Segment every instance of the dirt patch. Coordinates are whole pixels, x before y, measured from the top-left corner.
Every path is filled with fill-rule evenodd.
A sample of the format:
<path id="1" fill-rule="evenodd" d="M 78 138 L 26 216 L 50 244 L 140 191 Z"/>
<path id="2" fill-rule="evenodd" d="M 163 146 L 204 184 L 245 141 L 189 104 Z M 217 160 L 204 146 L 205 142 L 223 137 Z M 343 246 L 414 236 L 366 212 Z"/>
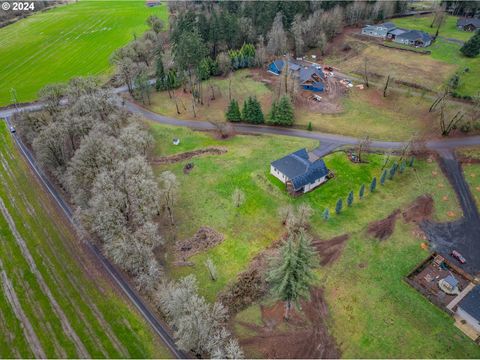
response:
<path id="1" fill-rule="evenodd" d="M 194 164 L 192 163 L 188 163 L 184 166 L 183 170 L 184 174 L 188 174 L 193 170 Z"/>
<path id="2" fill-rule="evenodd" d="M 317 251 L 321 259 L 319 263 L 323 266 L 331 265 L 339 258 L 343 250 L 346 240 L 348 240 L 349 236 L 348 234 L 344 234 L 333 238 L 329 240 L 323 241 L 319 239 L 312 241 L 312 245 Z"/>
<path id="3" fill-rule="evenodd" d="M 400 210 L 396 208 L 396 210 L 389 215 L 389 216 L 384 219 L 370 223 L 367 231 L 369 234 L 380 240 L 385 240 L 390 237 L 393 233 L 398 215 L 400 214 Z"/>
<path id="4" fill-rule="evenodd" d="M 402 214 L 404 221 L 408 223 L 410 222 L 419 223 L 425 220 L 430 219 L 433 212 L 434 207 L 434 203 L 433 198 L 429 195 L 422 195 L 417 197 L 415 201 L 408 207 L 404 210 Z"/>
<path id="5" fill-rule="evenodd" d="M 177 243 L 175 247 L 176 257 L 179 260 L 185 262 L 187 258 L 188 258 L 195 254 L 206 250 L 215 246 L 220 243 L 224 240 L 224 236 L 213 229 L 209 227 L 201 227 L 192 238 L 186 239 Z"/>
<path id="6" fill-rule="evenodd" d="M 260 352 L 264 358 L 302 358 L 306 359 L 319 358 L 339 358 L 341 354 L 333 337 L 328 330 L 329 311 L 323 295 L 323 289 L 316 288 L 311 291 L 310 300 L 301 302 L 302 313 L 295 309 L 291 310 L 291 316 L 288 322 L 283 319 L 283 303 L 280 302 L 271 307 L 262 307 L 262 318 L 263 326 L 254 325 L 240 322 L 242 325 L 255 331 L 256 335 L 239 341 L 243 347 L 251 347 Z"/>
<path id="7" fill-rule="evenodd" d="M 266 271 L 269 265 L 269 261 L 277 256 L 281 240 L 275 242 L 269 247 L 253 258 L 247 270 L 239 274 L 235 282 L 226 287 L 218 296 L 218 300 L 227 307 L 230 314 L 235 314 L 246 308 L 254 302 L 260 299 L 266 294 L 268 287 L 265 278 Z"/>
<path id="8" fill-rule="evenodd" d="M 190 159 L 194 157 L 205 155 L 220 155 L 226 153 L 228 149 L 221 147 L 208 147 L 210 148 L 201 149 L 168 156 L 157 158 L 151 159 L 151 163 L 156 165 L 161 164 L 169 164 L 178 162 Z"/>

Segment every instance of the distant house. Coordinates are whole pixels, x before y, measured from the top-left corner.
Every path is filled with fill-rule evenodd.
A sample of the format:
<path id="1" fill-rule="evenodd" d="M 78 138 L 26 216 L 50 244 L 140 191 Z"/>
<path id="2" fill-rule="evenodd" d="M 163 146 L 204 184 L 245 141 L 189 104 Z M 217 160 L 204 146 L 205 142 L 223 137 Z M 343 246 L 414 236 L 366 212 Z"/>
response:
<path id="1" fill-rule="evenodd" d="M 410 30 L 395 36 L 393 40 L 395 42 L 403 44 L 408 45 L 419 47 L 426 47 L 430 45 L 433 39 L 430 35 L 425 32 L 417 30 Z"/>
<path id="2" fill-rule="evenodd" d="M 457 27 L 459 30 L 468 31 L 475 31 L 480 28 L 480 19 L 476 18 L 459 18 L 457 21 Z"/>
<path id="3" fill-rule="evenodd" d="M 271 163 L 270 173 L 285 184 L 289 193 L 293 195 L 297 195 L 305 193 L 312 190 L 328 180 L 330 172 L 326 166 L 323 160 L 314 154 L 308 152 L 304 148 Z"/>
<path id="4" fill-rule="evenodd" d="M 476 285 L 458 304 L 456 312 L 458 316 L 471 326 L 478 332 L 480 332 L 480 285 Z"/>
<path id="5" fill-rule="evenodd" d="M 395 28 L 387 33 L 387 39 L 389 39 L 394 40 L 396 37 L 409 31 L 408 29 L 399 28 Z"/>
<path id="6" fill-rule="evenodd" d="M 299 74 L 299 79 L 301 87 L 305 90 L 316 92 L 320 92 L 324 90 L 324 85 L 325 75 L 321 69 L 313 65 L 311 66 L 300 69 Z"/>
<path id="7" fill-rule="evenodd" d="M 275 75 L 280 75 L 285 66 L 285 61 L 281 59 L 278 59 L 270 63 L 267 70 Z M 300 69 L 300 65 L 297 64 L 289 61 L 288 64 L 288 69 L 293 72 L 297 71 Z"/>
<path id="8" fill-rule="evenodd" d="M 362 29 L 361 34 L 364 35 L 382 38 L 386 40 L 388 32 L 395 29 L 396 28 L 395 24 L 390 22 L 385 22 L 387 23 L 383 23 L 375 25 L 368 25 L 363 28 Z"/>

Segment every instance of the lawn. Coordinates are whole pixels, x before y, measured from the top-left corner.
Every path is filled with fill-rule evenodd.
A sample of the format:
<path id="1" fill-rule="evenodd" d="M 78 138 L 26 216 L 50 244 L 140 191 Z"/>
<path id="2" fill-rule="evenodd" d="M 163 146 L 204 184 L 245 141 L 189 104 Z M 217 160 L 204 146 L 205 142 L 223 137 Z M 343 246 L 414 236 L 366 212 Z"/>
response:
<path id="1" fill-rule="evenodd" d="M 11 88 L 16 90 L 17 101 L 22 102 L 30 101 L 36 98 L 38 90 L 47 84 L 66 81 L 75 76 L 98 75 L 108 74 L 112 68 L 109 62 L 109 58 L 113 51 L 131 41 L 135 34 L 140 35 L 146 28 L 145 20 L 151 14 L 155 14 L 168 23 L 167 5 L 151 8 L 147 8 L 144 1 L 80 1 L 70 3 L 45 12 L 39 13 L 0 29 L 0 81 L 2 85 L 0 92 L 0 106 L 11 103 Z"/>
<path id="2" fill-rule="evenodd" d="M 211 300 L 248 265 L 252 258 L 284 233 L 277 214 L 279 208 L 288 204 L 298 205 L 305 202 L 314 208 L 311 232 L 323 240 L 345 233 L 352 235 L 339 261 L 332 266 L 319 270 L 333 318 L 331 330 L 341 346 L 344 357 L 465 357 L 478 355 L 479 350 L 454 327 L 452 320 L 402 281 L 405 275 L 429 254 L 419 246 L 423 240 L 415 234 L 413 226 L 404 224 L 399 220 L 393 236 L 383 242 L 370 238 L 365 231 L 367 224 L 387 216 L 396 209 L 406 206 L 421 194 L 430 193 L 436 202 L 434 219 L 444 221 L 453 219 L 461 215 L 456 197 L 436 163 L 430 159 L 416 161 L 415 170 L 409 169 L 393 180 L 389 180 L 372 195 L 367 189 L 365 200 L 355 200 L 353 207 L 347 208 L 339 215 L 334 214 L 335 203 L 339 197 L 345 198 L 350 190 L 357 192 L 361 184 L 369 184 L 371 177 L 380 175 L 384 159 L 383 155 L 369 155 L 367 163 L 359 165 L 351 164 L 342 151 L 325 157 L 326 164 L 335 174 L 335 178 L 310 193 L 294 199 L 287 195 L 282 184 L 268 173 L 271 161 L 302 147 L 312 148 L 316 145 L 314 141 L 280 136 L 237 136 L 228 140 L 216 140 L 211 134 L 146 122 L 156 140 L 155 156 L 166 155 L 212 146 L 220 146 L 229 150 L 226 154 L 199 157 L 169 165 L 154 166 L 156 175 L 168 169 L 177 175 L 180 187 L 175 214 L 177 225 L 176 239 L 190 238 L 201 226 L 210 226 L 224 235 L 226 239 L 216 247 L 187 259 L 194 263 L 194 267 L 175 267 L 172 263 L 174 259 L 169 251 L 167 269 L 172 276 L 181 277 L 193 272 L 199 280 L 201 293 Z M 255 304 L 236 317 L 240 320 L 259 324 L 259 304 Z M 230 197 L 236 186 L 244 191 L 247 201 L 239 208 L 235 208 Z M 210 257 L 217 267 L 218 279 L 212 282 L 203 261 Z M 241 326 L 234 326 L 237 336 L 246 337 L 251 333 Z M 327 223 L 322 217 L 322 213 L 327 206 L 333 214 Z M 194 164 L 193 170 L 187 175 L 182 172 L 187 161 Z M 247 356 L 259 356 L 254 349 L 246 347 Z M 171 145 L 171 138 L 180 138 L 181 142 L 178 146 Z"/>
<path id="3" fill-rule="evenodd" d="M 0 179 L 2 184 L 0 194 L 0 358 L 24 358 L 39 357 L 42 351 L 46 358 L 77 358 L 81 357 L 104 358 L 159 358 L 171 356 L 143 320 L 111 285 L 110 281 L 86 253 L 83 246 L 56 206 L 46 194 L 29 169 L 14 145 L 5 125 L 0 122 Z M 10 292 L 4 291 L 11 286 Z"/>
<path id="4" fill-rule="evenodd" d="M 476 201 L 478 209 L 480 209 L 480 163 L 465 163 L 462 165 L 463 169 L 465 178 Z M 474 161 L 480 161 L 480 148 L 472 148 L 470 149 L 465 149 L 460 152 L 463 155 L 470 158 L 475 159 Z"/>
<path id="5" fill-rule="evenodd" d="M 190 237 L 202 226 L 210 226 L 225 235 L 225 241 L 216 247 L 191 259 L 198 266 L 193 270 L 187 267 L 170 269 L 175 276 L 183 276 L 194 271 L 199 279 L 202 293 L 213 300 L 217 293 L 243 269 L 255 255 L 279 237 L 283 230 L 276 213 L 283 205 L 309 203 L 315 211 L 312 223 L 313 230 L 324 239 L 346 232 L 361 230 L 370 221 L 386 216 L 396 208 L 411 201 L 418 195 L 431 192 L 436 200 L 437 219 L 449 219 L 448 212 L 452 211 L 454 216 L 460 215 L 456 199 L 435 163 L 422 161 L 417 164 L 417 177 L 410 170 L 384 187 L 379 186 L 378 194 L 368 195 L 365 200 L 338 216 L 332 216 L 329 222 L 322 221 L 322 213 L 327 206 L 332 213 L 338 197 L 345 199 L 351 189 L 357 193 L 361 184 L 368 184 L 373 176 L 379 176 L 384 159 L 383 155 L 370 155 L 368 164 L 354 165 L 348 161 L 343 153 L 336 153 L 327 157 L 325 161 L 336 177 L 315 191 L 294 199 L 287 195 L 282 185 L 268 173 L 270 162 L 301 147 L 313 148 L 317 145 L 314 141 L 287 137 L 269 136 L 237 136 L 227 141 L 215 140 L 211 135 L 180 128 L 168 127 L 156 124 L 150 124 L 157 146 L 154 153 L 163 155 L 193 150 L 209 146 L 222 146 L 228 149 L 227 154 L 205 156 L 169 165 L 155 166 L 156 174 L 169 169 L 177 175 L 181 185 L 176 215 L 178 223 L 177 238 L 182 239 Z M 207 257 L 212 257 L 218 269 L 219 279 L 214 282 L 210 281 L 207 271 L 203 264 Z M 246 196 L 246 203 L 238 209 L 234 207 L 231 198 L 233 190 L 237 187 L 242 189 Z M 186 162 L 194 162 L 194 168 L 189 175 L 183 175 L 183 168 Z M 181 138 L 180 146 L 170 145 L 172 138 Z"/>
<path id="6" fill-rule="evenodd" d="M 343 109 L 339 114 L 323 114 L 312 108 L 309 104 L 297 105 L 295 111 L 295 126 L 305 128 L 312 121 L 313 130 L 331 133 L 361 137 L 368 135 L 373 139 L 394 140 L 408 140 L 413 134 L 424 134 L 432 130 L 432 123 L 431 114 L 427 113 L 430 102 L 420 97 L 392 95 L 384 99 L 379 91 L 374 89 L 360 90 L 354 88 L 341 101 Z M 268 114 L 274 95 L 270 84 L 261 81 L 258 77 L 258 73 L 262 74 L 262 70 L 243 70 L 234 72 L 231 78 L 214 78 L 204 85 L 205 98 L 204 105 L 196 105 L 197 116 L 195 119 L 191 105 L 191 96 L 180 89 L 176 91 L 178 97 L 181 114 L 177 114 L 175 104 L 166 92 L 154 93 L 149 108 L 153 112 L 172 117 L 191 120 L 197 119 L 222 121 L 226 118 L 224 114 L 229 102 L 229 83 L 231 79 L 231 96 L 239 101 L 240 107 L 247 96 L 256 96 L 261 103 L 265 116 Z M 210 86 L 214 88 L 215 100 L 212 100 Z M 264 76 L 268 78 L 266 72 Z"/>
<path id="7" fill-rule="evenodd" d="M 405 17 L 401 18 L 395 18 L 391 20 L 396 26 L 413 30 L 420 30 L 428 33 L 435 36 L 436 30 L 436 26 L 430 27 L 432 23 L 434 15 L 429 13 L 428 15 L 416 16 Z M 447 38 L 456 39 L 466 41 L 474 34 L 472 32 L 468 32 L 462 31 L 457 29 L 456 24 L 458 17 L 449 15 L 447 15 L 444 23 L 441 27 L 439 32 L 439 36 Z"/>

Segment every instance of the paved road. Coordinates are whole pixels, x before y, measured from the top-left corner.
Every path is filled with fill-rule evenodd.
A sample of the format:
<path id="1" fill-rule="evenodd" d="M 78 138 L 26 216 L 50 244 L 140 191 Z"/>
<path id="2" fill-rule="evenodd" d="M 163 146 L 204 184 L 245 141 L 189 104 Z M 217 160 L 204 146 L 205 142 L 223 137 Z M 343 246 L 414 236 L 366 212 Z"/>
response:
<path id="1" fill-rule="evenodd" d="M 173 339 L 165 327 L 150 310 L 144 303 L 136 291 L 132 288 L 127 280 L 123 276 L 101 252 L 97 246 L 92 241 L 85 241 L 88 250 L 95 257 L 110 276 L 114 282 L 123 292 L 137 309 L 147 322 L 160 337 L 168 348 L 176 358 L 183 359 L 189 356 L 178 349 Z M 77 225 L 70 207 L 63 199 L 57 191 L 48 178 L 43 172 L 30 151 L 16 134 L 12 134 L 15 141 L 20 151 L 27 161 L 28 165 L 36 175 L 44 187 L 64 213 L 66 217 L 75 228 Z M 8 116 L 6 119 L 7 125 L 11 126 Z"/>

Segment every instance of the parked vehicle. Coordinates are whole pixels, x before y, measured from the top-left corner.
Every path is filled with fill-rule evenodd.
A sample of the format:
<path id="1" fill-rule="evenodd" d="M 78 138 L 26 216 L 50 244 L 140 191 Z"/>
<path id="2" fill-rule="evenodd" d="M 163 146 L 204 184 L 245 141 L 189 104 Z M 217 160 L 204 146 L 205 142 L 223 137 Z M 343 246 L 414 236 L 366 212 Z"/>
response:
<path id="1" fill-rule="evenodd" d="M 10 132 L 12 133 L 16 133 L 16 130 L 14 126 L 10 126 Z"/>
<path id="2" fill-rule="evenodd" d="M 458 252 L 459 251 L 453 250 L 451 254 L 452 256 L 453 257 L 458 260 L 461 264 L 465 264 L 466 263 L 466 259 Z"/>

